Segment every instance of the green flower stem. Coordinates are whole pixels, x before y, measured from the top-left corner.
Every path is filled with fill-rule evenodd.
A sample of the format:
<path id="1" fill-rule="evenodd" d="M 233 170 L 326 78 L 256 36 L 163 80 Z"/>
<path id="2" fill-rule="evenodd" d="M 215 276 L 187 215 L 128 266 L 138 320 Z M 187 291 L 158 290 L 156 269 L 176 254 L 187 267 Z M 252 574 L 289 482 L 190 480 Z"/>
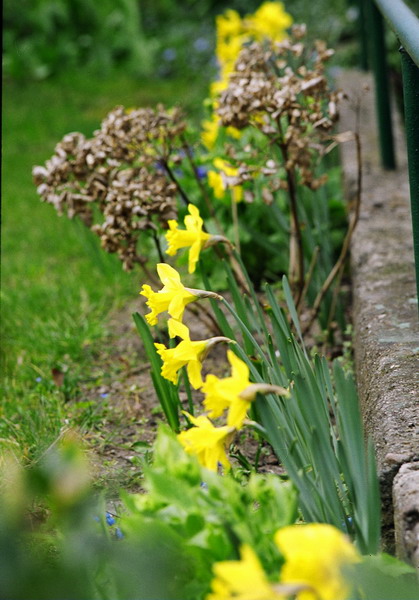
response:
<path id="1" fill-rule="evenodd" d="M 192 395 L 191 388 L 189 380 L 187 373 L 186 367 L 183 367 L 182 370 L 183 380 L 188 400 L 188 410 L 191 415 L 194 416 L 194 407 Z"/>

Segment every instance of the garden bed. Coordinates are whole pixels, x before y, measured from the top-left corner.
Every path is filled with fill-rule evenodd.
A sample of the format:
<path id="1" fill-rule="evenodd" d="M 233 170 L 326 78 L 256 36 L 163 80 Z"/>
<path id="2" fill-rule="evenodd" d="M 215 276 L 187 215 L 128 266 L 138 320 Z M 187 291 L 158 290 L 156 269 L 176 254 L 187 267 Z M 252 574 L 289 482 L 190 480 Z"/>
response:
<path id="1" fill-rule="evenodd" d="M 34 166 L 33 176 L 40 198 L 71 219 L 78 217 L 78 233 L 111 278 L 116 261 L 107 264 L 83 224 L 99 237 L 102 248 L 119 257 L 125 270 L 140 266 L 143 279 L 127 304 L 96 330 L 97 340 L 109 333 L 103 350 L 86 334 L 74 345 L 81 356 L 87 347 L 94 360 L 84 374 L 75 369 L 78 354 L 65 353 L 60 364 L 25 364 L 29 378 L 37 371 L 34 397 L 47 406 L 43 394 L 50 393 L 60 410 L 53 417 L 61 432 L 42 454 L 33 431 L 25 470 L 10 453 L 3 459 L 0 522 L 0 546 L 13 547 L 5 573 L 23 572 L 22 581 L 5 581 L 6 596 L 26 597 L 39 588 L 48 596 L 199 599 L 313 597 L 329 600 L 359 596 L 369 600 L 393 600 L 394 589 L 410 600 L 417 592 L 414 569 L 381 551 L 379 481 L 372 438 L 377 447 L 384 503 L 393 474 L 403 461 L 394 489 L 400 557 L 414 562 L 418 551 L 412 540 L 418 525 L 411 484 L 415 455 L 396 453 L 388 440 L 383 460 L 380 444 L 388 433 L 404 426 L 378 381 L 364 393 L 382 363 L 371 361 L 374 376 L 362 372 L 380 344 L 400 341 L 381 337 L 371 352 L 362 328 L 384 322 L 386 302 L 374 294 L 388 271 L 374 278 L 374 289 L 363 296 L 363 240 L 352 237 L 358 221 L 365 217 L 360 184 L 367 167 L 360 162 L 359 132 L 336 135 L 335 124 L 344 95 L 329 84 L 325 65 L 334 53 L 318 40 L 311 47 L 302 24 L 289 29 L 292 20 L 279 3 L 266 3 L 244 18 L 231 9 L 218 17 L 216 48 L 221 78 L 212 84 L 201 129 L 190 127 L 180 109 L 115 107 L 89 139 L 81 133 L 66 134 L 44 166 Z M 370 440 L 366 440 L 349 354 L 351 325 L 345 321 L 344 282 L 350 241 L 353 246 L 356 341 L 359 385 Z M 348 161 L 357 167 L 354 186 L 346 176 L 348 190 L 355 189 L 346 206 L 336 159 L 338 143 L 355 141 L 356 153 Z M 5 426 L 24 440 L 30 418 L 17 423 L 14 414 Z M 390 426 L 379 430 L 370 416 L 379 410 L 383 399 Z M 414 326 L 404 318 L 391 323 L 391 334 Z M 366 298 L 379 317 L 364 314 L 362 300 Z M 379 389 L 379 399 L 371 405 L 372 389 Z M 384 539 L 390 552 L 389 527 L 384 528 Z M 367 178 L 366 193 L 377 186 Z M 382 465 L 391 461 L 390 478 Z M 393 510 L 384 506 L 384 522 Z M 376 272 L 383 256 L 371 263 Z M 89 303 L 80 291 L 84 310 Z"/>

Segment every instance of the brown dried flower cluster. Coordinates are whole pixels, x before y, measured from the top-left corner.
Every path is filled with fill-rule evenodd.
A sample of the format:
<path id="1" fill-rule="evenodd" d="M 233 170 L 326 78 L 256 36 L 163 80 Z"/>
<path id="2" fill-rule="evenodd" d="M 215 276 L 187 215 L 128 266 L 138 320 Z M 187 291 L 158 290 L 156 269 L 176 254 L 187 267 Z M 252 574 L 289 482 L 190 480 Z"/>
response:
<path id="1" fill-rule="evenodd" d="M 324 150 L 324 140 L 329 139 L 331 130 L 338 117 L 337 104 L 341 94 L 330 89 L 325 74 L 325 63 L 333 54 L 333 50 L 327 49 L 325 42 L 316 41 L 314 51 L 309 51 L 304 44 L 305 26 L 294 27 L 290 38 L 278 43 L 253 43 L 243 48 L 236 63 L 234 72 L 230 75 L 228 88 L 220 95 L 217 112 L 224 126 L 233 126 L 239 129 L 252 125 L 259 129 L 280 147 L 286 171 L 293 171 L 297 166 L 301 183 L 314 190 L 324 182 L 324 178 L 315 179 L 313 172 L 315 160 Z"/>
<path id="2" fill-rule="evenodd" d="M 60 214 L 66 213 L 69 218 L 79 216 L 101 239 L 101 246 L 109 252 L 117 253 L 126 270 L 132 269 L 135 262 L 143 263 L 145 259 L 138 254 L 138 243 L 141 232 L 147 230 L 156 230 L 158 224 L 167 228 L 167 221 L 177 217 L 176 198 L 177 186 L 168 175 L 168 162 L 175 147 L 179 145 L 177 139 L 183 132 L 186 126 L 179 109 L 167 112 L 159 105 L 156 110 L 148 109 L 127 110 L 119 106 L 109 113 L 91 139 L 87 139 L 80 133 L 69 133 L 56 146 L 54 155 L 42 166 L 33 167 L 33 176 L 42 200 L 53 205 Z"/>

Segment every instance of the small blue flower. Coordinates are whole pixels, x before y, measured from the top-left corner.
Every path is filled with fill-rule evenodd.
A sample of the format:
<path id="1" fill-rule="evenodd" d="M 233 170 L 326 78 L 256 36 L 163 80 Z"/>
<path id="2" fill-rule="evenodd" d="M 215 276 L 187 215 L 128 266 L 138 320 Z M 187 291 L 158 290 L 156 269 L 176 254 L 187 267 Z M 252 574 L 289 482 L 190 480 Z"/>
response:
<path id="1" fill-rule="evenodd" d="M 208 486 L 206 482 L 201 482 L 200 485 L 200 487 L 206 490 L 208 490 Z"/>
<path id="2" fill-rule="evenodd" d="M 154 163 L 154 167 L 159 171 L 165 171 L 165 166 L 163 165 L 161 160 L 159 160 Z"/>
<path id="3" fill-rule="evenodd" d="M 199 52 L 203 52 L 209 49 L 210 45 L 208 38 L 200 37 L 195 40 L 193 45 L 195 50 Z"/>
<path id="4" fill-rule="evenodd" d="M 353 518 L 349 516 L 350 517 L 346 517 L 346 521 L 342 521 L 342 527 L 345 528 L 346 526 L 347 525 L 352 526 L 353 524 Z"/>
<path id="5" fill-rule="evenodd" d="M 101 393 L 100 396 L 102 398 L 106 398 L 110 395 L 107 393 Z"/>
<path id="6" fill-rule="evenodd" d="M 124 535 L 119 527 L 116 527 L 115 530 L 115 535 L 117 539 L 123 539 L 124 537 Z"/>
<path id="7" fill-rule="evenodd" d="M 34 380 L 39 383 L 40 382 L 42 381 L 42 377 L 38 377 Z"/>
<path id="8" fill-rule="evenodd" d="M 106 514 L 106 521 L 109 526 L 110 526 L 114 525 L 116 521 L 115 520 L 112 515 L 108 512 Z"/>
<path id="9" fill-rule="evenodd" d="M 164 50 L 162 55 L 164 60 L 171 62 L 176 59 L 177 54 L 175 49 L 171 48 L 168 48 Z"/>
<path id="10" fill-rule="evenodd" d="M 199 179 L 203 179 L 207 176 L 208 168 L 204 166 L 200 166 L 196 167 L 196 173 Z"/>

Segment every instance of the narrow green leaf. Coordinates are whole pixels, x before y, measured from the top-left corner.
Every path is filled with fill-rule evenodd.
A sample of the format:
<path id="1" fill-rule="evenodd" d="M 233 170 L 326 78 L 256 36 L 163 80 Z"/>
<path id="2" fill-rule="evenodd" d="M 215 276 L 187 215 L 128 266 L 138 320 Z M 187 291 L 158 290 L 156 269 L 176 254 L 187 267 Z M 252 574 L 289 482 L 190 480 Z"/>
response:
<path id="1" fill-rule="evenodd" d="M 233 250 L 234 257 L 235 257 L 241 268 L 242 272 L 245 277 L 253 302 L 255 308 L 259 317 L 260 325 L 264 332 L 266 337 L 268 336 L 268 332 L 266 327 L 265 316 L 254 288 L 253 283 L 250 278 L 240 255 L 236 250 Z"/>
<path id="2" fill-rule="evenodd" d="M 286 276 L 284 275 L 282 279 L 282 283 L 286 302 L 293 322 L 301 343 L 304 351 L 306 354 L 303 338 L 298 316 L 294 302 L 292 296 L 291 290 Z"/>
<path id="3" fill-rule="evenodd" d="M 224 298 L 222 301 L 233 317 L 242 331 L 245 345 L 250 348 L 245 348 L 249 355 L 250 354 L 257 353 L 261 359 L 266 359 L 265 355 L 260 346 L 246 325 L 233 308 Z"/>
<path id="4" fill-rule="evenodd" d="M 374 554 L 378 552 L 380 547 L 381 519 L 381 505 L 379 483 L 374 447 L 371 439 L 369 439 L 367 449 L 368 486 L 368 505 L 367 512 L 369 517 L 367 538 L 368 540 L 368 548 L 365 550 L 370 554 Z"/>
<path id="5" fill-rule="evenodd" d="M 229 289 L 232 295 L 233 301 L 235 308 L 236 314 L 229 309 L 239 325 L 242 332 L 244 346 L 247 353 L 251 354 L 254 352 L 252 336 L 249 330 L 252 328 L 251 321 L 253 321 L 253 315 L 248 313 L 248 312 L 242 298 L 242 293 L 239 289 L 229 266 L 225 262 L 224 265 L 229 285 Z M 224 299 L 226 306 L 229 307 L 228 302 Z"/>
<path id="6" fill-rule="evenodd" d="M 314 459 L 314 467 L 318 476 L 317 482 L 320 488 L 323 497 L 328 522 L 340 529 L 346 531 L 346 526 L 345 513 L 342 502 L 338 493 L 339 480 L 340 476 L 339 470 L 335 468 L 336 460 L 332 447 L 324 443 L 323 436 L 314 428 L 313 435 L 313 443 L 315 450 L 312 454 Z"/>
<path id="7" fill-rule="evenodd" d="M 139 333 L 143 341 L 146 353 L 150 361 L 151 367 L 150 371 L 153 382 L 155 388 L 165 415 L 171 428 L 175 431 L 179 431 L 179 416 L 178 412 L 179 400 L 177 393 L 173 385 L 161 376 L 162 361 L 157 353 L 148 325 L 143 317 L 138 313 L 134 313 L 133 318 Z"/>

